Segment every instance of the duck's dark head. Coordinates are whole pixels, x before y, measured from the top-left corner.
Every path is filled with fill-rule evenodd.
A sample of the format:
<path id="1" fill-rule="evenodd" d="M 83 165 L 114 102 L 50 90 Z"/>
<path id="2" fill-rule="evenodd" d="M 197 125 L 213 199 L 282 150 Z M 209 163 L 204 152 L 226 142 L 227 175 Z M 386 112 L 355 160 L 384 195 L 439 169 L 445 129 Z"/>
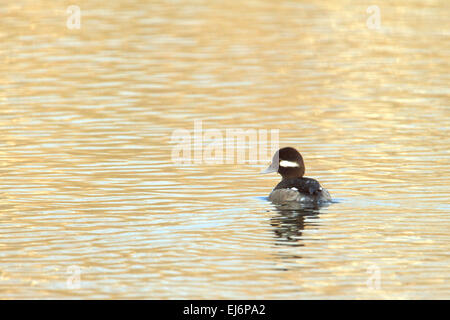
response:
<path id="1" fill-rule="evenodd" d="M 260 173 L 266 173 L 277 172 L 284 178 L 299 178 L 304 176 L 305 170 L 303 159 L 300 153 L 295 149 L 291 147 L 286 147 L 281 149 L 280 149 L 275 153 L 273 157 L 272 162 L 268 168 Z"/>

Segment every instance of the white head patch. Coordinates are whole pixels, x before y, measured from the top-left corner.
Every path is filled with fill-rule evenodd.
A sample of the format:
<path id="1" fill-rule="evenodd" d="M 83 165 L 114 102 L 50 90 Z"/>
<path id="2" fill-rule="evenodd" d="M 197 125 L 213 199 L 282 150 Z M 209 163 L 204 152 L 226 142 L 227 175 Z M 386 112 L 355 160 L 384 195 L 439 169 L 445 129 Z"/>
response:
<path id="1" fill-rule="evenodd" d="M 283 160 L 281 162 L 280 160 L 279 166 L 284 167 L 299 167 L 299 164 L 296 162 L 289 161 Z"/>

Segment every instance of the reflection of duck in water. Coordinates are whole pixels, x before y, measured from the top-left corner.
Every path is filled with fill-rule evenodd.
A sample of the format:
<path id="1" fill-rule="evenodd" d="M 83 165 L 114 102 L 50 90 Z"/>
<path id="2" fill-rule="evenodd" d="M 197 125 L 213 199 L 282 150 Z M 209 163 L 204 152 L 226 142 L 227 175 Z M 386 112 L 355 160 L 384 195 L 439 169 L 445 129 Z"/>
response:
<path id="1" fill-rule="evenodd" d="M 274 154 L 271 165 L 261 173 L 278 172 L 282 177 L 281 181 L 272 191 L 269 196 L 269 200 L 276 204 L 299 203 L 311 204 L 329 202 L 331 201 L 331 197 L 328 191 L 320 185 L 320 183 L 316 179 L 302 177 L 305 172 L 305 168 L 302 156 L 296 149 L 290 147 L 286 147 L 279 150 Z"/>
<path id="2" fill-rule="evenodd" d="M 289 209 L 288 207 L 277 205 L 276 210 L 277 214 L 273 216 L 270 220 L 270 224 L 274 227 L 274 232 L 277 238 L 278 238 L 287 245 L 291 245 L 298 246 L 298 242 L 302 236 L 302 232 L 305 228 L 305 218 L 310 217 L 318 218 L 319 211 L 317 207 L 313 208 L 293 209 Z M 306 225 L 308 225 L 307 221 Z"/>

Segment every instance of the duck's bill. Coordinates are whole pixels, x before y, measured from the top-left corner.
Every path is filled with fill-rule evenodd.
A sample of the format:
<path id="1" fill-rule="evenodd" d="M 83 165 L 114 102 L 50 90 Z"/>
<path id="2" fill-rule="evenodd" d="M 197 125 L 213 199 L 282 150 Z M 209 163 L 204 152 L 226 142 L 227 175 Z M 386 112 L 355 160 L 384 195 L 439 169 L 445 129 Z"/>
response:
<path id="1" fill-rule="evenodd" d="M 271 165 L 264 170 L 259 173 L 263 174 L 277 172 L 278 170 L 278 166 L 273 164 L 273 162 Z"/>

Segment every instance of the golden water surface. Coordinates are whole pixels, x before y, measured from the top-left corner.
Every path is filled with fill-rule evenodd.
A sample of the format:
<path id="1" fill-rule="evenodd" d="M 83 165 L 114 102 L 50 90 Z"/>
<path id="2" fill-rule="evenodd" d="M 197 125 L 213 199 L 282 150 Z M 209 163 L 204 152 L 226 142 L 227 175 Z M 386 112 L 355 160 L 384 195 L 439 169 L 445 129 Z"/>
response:
<path id="1" fill-rule="evenodd" d="M 1 1 L 0 15 L 0 299 L 36 298 L 241 299 L 389 298 L 412 299 L 450 298 L 450 89 L 450 31 L 450 1 L 314 1 L 214 0 L 146 1 Z M 279 129 L 279 145 L 299 148 L 306 162 L 306 175 L 318 179 L 336 201 L 329 206 L 304 212 L 282 211 L 265 198 L 280 178 L 275 175 L 258 175 L 267 163 L 174 164 L 172 134 L 178 129 L 193 131 L 195 121 L 223 133 L 228 129 Z M 67 27 L 67 7 L 74 4 L 81 9 L 80 30 Z M 380 16 L 380 28 L 374 28 L 367 8 L 377 4 Z"/>

